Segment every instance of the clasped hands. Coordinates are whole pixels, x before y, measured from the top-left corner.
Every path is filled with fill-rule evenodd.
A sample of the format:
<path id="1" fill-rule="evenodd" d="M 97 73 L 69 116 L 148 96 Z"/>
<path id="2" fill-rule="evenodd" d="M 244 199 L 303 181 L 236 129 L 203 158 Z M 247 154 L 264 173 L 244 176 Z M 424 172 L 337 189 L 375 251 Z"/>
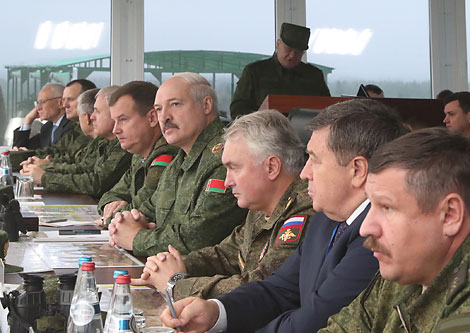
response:
<path id="1" fill-rule="evenodd" d="M 109 226 L 108 227 L 110 236 L 109 243 L 112 246 L 116 245 L 127 250 L 132 250 L 133 241 L 138 232 L 143 229 L 151 229 L 155 228 L 155 223 L 149 223 L 144 215 L 136 209 L 132 209 L 131 211 L 127 211 L 121 212 L 116 213 Z"/>

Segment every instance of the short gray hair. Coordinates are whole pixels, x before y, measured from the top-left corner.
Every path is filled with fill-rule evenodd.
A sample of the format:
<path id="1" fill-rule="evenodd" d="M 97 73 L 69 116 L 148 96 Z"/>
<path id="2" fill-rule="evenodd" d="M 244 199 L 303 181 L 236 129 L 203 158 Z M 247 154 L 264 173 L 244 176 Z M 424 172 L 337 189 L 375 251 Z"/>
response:
<path id="1" fill-rule="evenodd" d="M 105 99 L 108 105 L 109 105 L 110 99 L 111 99 L 111 95 L 118 89 L 121 87 L 118 85 L 112 85 L 100 89 L 96 95 L 95 98 L 96 99 L 99 97 L 97 96 L 104 95 L 105 97 Z"/>
<path id="2" fill-rule="evenodd" d="M 49 83 L 45 85 L 44 85 L 42 89 L 41 90 L 49 89 L 54 97 L 61 97 L 62 99 L 63 92 L 65 88 L 65 86 L 61 84 L 57 83 Z"/>
<path id="3" fill-rule="evenodd" d="M 263 110 L 239 117 L 235 119 L 229 128 L 225 129 L 224 141 L 235 138 L 243 138 L 247 143 L 253 155 L 257 157 L 260 164 L 269 156 L 276 155 L 281 161 L 283 166 L 289 175 L 299 174 L 304 165 L 305 161 L 304 148 L 297 134 L 287 118 L 277 110 Z"/>
<path id="4" fill-rule="evenodd" d="M 77 110 L 79 111 L 79 115 L 87 114 L 91 116 L 94 110 L 94 107 L 95 97 L 99 90 L 98 88 L 94 88 L 86 91 L 81 94 L 80 95 L 77 100 Z"/>
<path id="5" fill-rule="evenodd" d="M 202 107 L 203 103 L 205 97 L 209 96 L 212 100 L 212 112 L 214 116 L 219 116 L 218 107 L 218 99 L 215 91 L 212 87 L 207 79 L 197 73 L 189 72 L 184 72 L 174 75 L 183 78 L 187 82 L 191 84 L 190 90 L 190 94 L 193 99 L 198 105 Z"/>

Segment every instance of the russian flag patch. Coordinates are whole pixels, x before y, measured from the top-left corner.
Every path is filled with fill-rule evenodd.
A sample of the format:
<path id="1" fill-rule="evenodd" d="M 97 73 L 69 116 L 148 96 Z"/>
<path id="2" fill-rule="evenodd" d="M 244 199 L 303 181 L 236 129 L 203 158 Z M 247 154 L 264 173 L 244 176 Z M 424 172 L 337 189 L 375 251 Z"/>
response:
<path id="1" fill-rule="evenodd" d="M 299 238 L 307 216 L 293 216 L 285 221 L 280 230 L 276 239 L 276 243 L 280 243 L 293 242 L 298 240 Z"/>
<path id="2" fill-rule="evenodd" d="M 208 183 L 206 188 L 206 192 L 215 192 L 224 193 L 226 192 L 226 188 L 224 184 L 224 180 L 212 179 L 210 179 Z"/>
<path id="3" fill-rule="evenodd" d="M 172 156 L 163 154 L 164 155 L 160 155 L 154 159 L 154 160 L 151 164 L 151 166 L 168 166 L 170 163 L 172 159 Z"/>

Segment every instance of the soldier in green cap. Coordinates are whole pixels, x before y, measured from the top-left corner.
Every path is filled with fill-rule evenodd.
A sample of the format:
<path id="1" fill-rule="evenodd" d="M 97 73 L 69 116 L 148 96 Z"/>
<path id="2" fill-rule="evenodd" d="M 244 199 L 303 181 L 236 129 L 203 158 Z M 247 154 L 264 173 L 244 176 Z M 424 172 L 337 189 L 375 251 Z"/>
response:
<path id="1" fill-rule="evenodd" d="M 230 291 L 243 283 L 266 278 L 290 256 L 303 239 L 304 232 L 313 213 L 312 201 L 307 192 L 307 182 L 300 180 L 299 175 L 304 163 L 304 150 L 297 135 L 285 116 L 275 110 L 258 112 L 238 118 L 226 131 L 224 138 L 225 142 L 222 160 L 227 170 L 226 185 L 231 188 L 239 206 L 250 209 L 244 224 L 235 228 L 230 235 L 217 245 L 192 252 L 182 258 L 178 251 L 170 246 L 169 251 L 147 259 L 147 263 L 141 278 L 132 283 L 150 285 L 161 291 L 165 289 L 170 278 L 180 272 L 186 272 L 190 276 L 177 281 L 169 292 L 177 299 L 192 296 L 211 298 Z"/>
<path id="2" fill-rule="evenodd" d="M 99 211 L 102 215 L 102 221 L 107 225 L 116 211 L 124 211 L 134 209 L 140 210 L 148 219 L 155 220 L 155 211 L 153 207 L 147 211 L 142 207 L 142 203 L 154 194 L 159 180 L 166 167 L 179 150 L 177 147 L 168 144 L 162 134 L 158 122 L 157 114 L 153 106 L 154 99 L 158 88 L 151 83 L 142 81 L 132 81 L 122 86 L 112 94 L 110 101 L 111 118 L 115 121 L 114 132 L 119 140 L 122 148 L 133 154 L 131 166 L 116 185 L 102 196 L 98 204 Z"/>
<path id="3" fill-rule="evenodd" d="M 96 95 L 96 99 L 94 103 L 94 110 L 91 119 L 95 135 L 102 138 L 96 145 L 93 150 L 95 154 L 90 160 L 78 165 L 74 164 L 70 164 L 66 172 L 63 166 L 61 169 L 55 168 L 47 171 L 36 165 L 32 165 L 28 166 L 23 169 L 23 174 L 32 176 L 36 184 L 43 186 L 46 191 L 53 192 L 79 193 L 89 195 L 98 200 L 103 194 L 115 185 L 130 166 L 131 156 L 127 151 L 122 150 L 118 140 L 113 132 L 114 122 L 111 118 L 108 103 L 111 95 L 119 86 L 109 86 L 101 89 Z"/>
<path id="4" fill-rule="evenodd" d="M 141 212 L 135 209 L 116 214 L 109 227 L 111 243 L 132 251 L 139 256 L 149 256 L 167 250 L 169 244 L 176 246 L 183 254 L 207 246 L 216 244 L 226 237 L 235 227 L 244 221 L 247 211 L 238 207 L 234 197 L 224 184 L 226 172 L 221 160 L 223 148 L 221 135 L 224 127 L 218 117 L 217 96 L 207 80 L 197 73 L 180 73 L 166 80 L 157 91 L 154 105 L 162 132 L 167 142 L 181 149 L 166 169 L 159 182 L 157 189 L 151 199 L 151 205 L 155 208 L 156 224 L 149 224 Z"/>
<path id="5" fill-rule="evenodd" d="M 231 116 L 233 120 L 237 116 L 253 112 L 258 110 L 263 101 L 268 94 L 302 95 L 317 96 L 330 96 L 329 90 L 325 82 L 322 71 L 316 67 L 310 64 L 303 63 L 301 59 L 308 47 L 308 42 L 310 35 L 310 29 L 305 27 L 287 23 L 282 23 L 280 38 L 276 43 L 276 51 L 271 58 L 254 62 L 245 67 L 239 81 L 230 106 Z"/>
<path id="6" fill-rule="evenodd" d="M 348 306 L 329 318 L 327 327 L 319 332 L 470 332 L 470 154 L 470 141 L 466 138 L 443 129 L 434 128 L 412 132 L 380 148 L 370 160 L 366 191 L 371 202 L 371 208 L 359 231 L 366 239 L 364 246 L 372 250 L 379 262 L 380 272 L 367 288 Z"/>
<path id="7" fill-rule="evenodd" d="M 5 230 L 0 230 L 0 258 L 3 262 L 4 266 L 4 272 L 7 273 L 14 273 L 19 272 L 23 270 L 23 268 L 18 266 L 12 265 L 6 263 L 6 258 L 9 245 L 8 234 Z"/>

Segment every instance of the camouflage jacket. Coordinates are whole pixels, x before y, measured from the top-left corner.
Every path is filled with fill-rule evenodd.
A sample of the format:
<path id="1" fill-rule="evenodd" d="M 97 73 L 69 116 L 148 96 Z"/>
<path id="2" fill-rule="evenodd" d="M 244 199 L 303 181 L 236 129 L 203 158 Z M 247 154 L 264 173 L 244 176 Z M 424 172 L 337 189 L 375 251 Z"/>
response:
<path id="1" fill-rule="evenodd" d="M 75 173 L 62 173 L 47 171 L 41 178 L 42 184 L 45 190 L 51 192 L 66 192 L 86 194 L 91 196 L 96 199 L 100 198 L 102 194 L 110 189 L 115 185 L 130 166 L 132 155 L 126 151 L 121 149 L 119 140 L 116 138 L 110 141 L 108 140 L 101 140 L 95 150 L 97 154 L 92 167 L 89 170 L 85 165 Z"/>
<path id="2" fill-rule="evenodd" d="M 421 285 L 401 285 L 395 282 L 385 280 L 378 274 L 367 289 L 362 292 L 350 305 L 342 309 L 341 312 L 329 318 L 327 327 L 318 332 L 466 332 L 470 332 L 470 283 L 469 279 L 470 259 L 470 238 L 467 239 L 427 289 L 423 291 Z"/>
<path id="3" fill-rule="evenodd" d="M 88 172 L 94 168 L 95 162 L 99 156 L 100 152 L 99 147 L 107 144 L 108 140 L 102 137 L 98 137 L 88 142 L 85 148 L 82 149 L 82 155 L 80 161 L 74 163 L 58 162 L 53 162 L 47 163 L 42 165 L 41 168 L 48 172 L 57 173 L 79 173 Z"/>
<path id="4" fill-rule="evenodd" d="M 161 176 L 166 167 L 178 151 L 177 147 L 168 144 L 163 136 L 161 136 L 155 143 L 150 153 L 147 158 L 137 155 L 133 155 L 131 166 L 122 177 L 118 183 L 111 189 L 103 194 L 98 204 L 99 213 L 102 214 L 105 205 L 114 201 L 125 201 L 129 203 L 122 207 L 120 211 L 135 209 L 142 211 L 140 208 L 142 203 L 153 195 L 156 189 Z M 154 215 L 154 207 L 151 214 Z"/>
<path id="5" fill-rule="evenodd" d="M 88 145 L 87 144 L 93 139 L 83 134 L 83 133 L 78 122 L 75 122 L 71 131 L 70 131 L 54 145 L 36 150 L 35 155 L 41 158 L 45 158 L 47 155 L 51 155 L 51 162 L 55 162 L 59 163 L 63 162 L 68 163 L 76 163 L 80 161 L 83 155 L 84 148 Z"/>
<path id="6" fill-rule="evenodd" d="M 247 114 L 252 112 L 258 110 L 265 98 L 269 94 L 299 95 L 318 96 L 330 96 L 329 90 L 325 82 L 322 71 L 313 65 L 301 62 L 298 66 L 290 70 L 283 68 L 279 62 L 275 53 L 271 58 L 254 62 L 245 67 L 239 81 L 230 106 L 230 111 L 232 119 L 239 115 Z"/>
<path id="7" fill-rule="evenodd" d="M 256 211 L 249 211 L 244 225 L 236 227 L 232 233 L 220 243 L 212 247 L 208 247 L 192 252 L 183 258 L 189 277 L 178 281 L 174 290 L 176 300 L 190 296 L 212 298 L 230 291 L 241 284 L 256 280 L 261 280 L 265 278 L 281 265 L 293 252 L 302 240 L 309 221 L 314 212 L 312 206 L 312 201 L 307 192 L 307 183 L 298 179 L 290 185 L 277 205 L 271 217 L 267 219 L 263 213 Z M 292 222 L 298 223 L 293 228 L 289 228 Z"/>
<path id="8" fill-rule="evenodd" d="M 218 118 L 206 127 L 196 140 L 187 156 L 181 149 L 162 175 L 158 187 L 151 200 L 155 208 L 157 228 L 140 230 L 133 241 L 133 253 L 140 256 L 150 256 L 167 250 L 170 243 L 183 254 L 208 246 L 216 244 L 229 235 L 235 226 L 243 222 L 247 214 L 247 210 L 239 208 L 230 190 L 225 189 L 224 184 L 226 170 L 221 161 L 222 149 L 221 141 L 222 124 Z"/>

